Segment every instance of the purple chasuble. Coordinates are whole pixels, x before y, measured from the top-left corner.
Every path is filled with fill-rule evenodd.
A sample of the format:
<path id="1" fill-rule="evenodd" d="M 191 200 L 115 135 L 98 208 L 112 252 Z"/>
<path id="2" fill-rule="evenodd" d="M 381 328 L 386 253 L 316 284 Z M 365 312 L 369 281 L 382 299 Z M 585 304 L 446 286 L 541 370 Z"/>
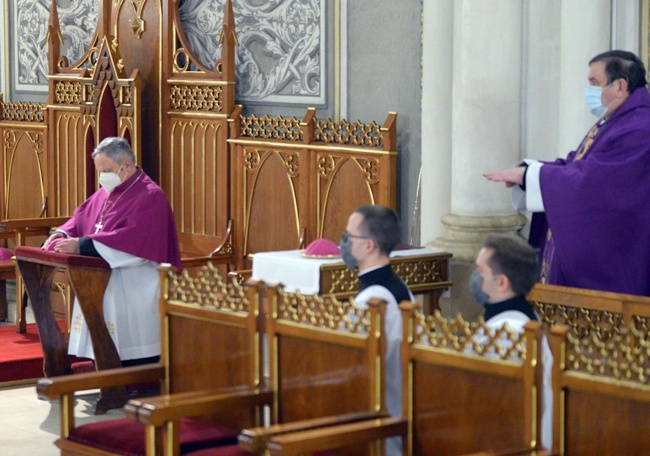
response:
<path id="1" fill-rule="evenodd" d="M 160 263 L 170 263 L 180 270 L 181 266 L 179 246 L 173 214 L 166 196 L 160 187 L 143 172 L 139 167 L 135 174 L 117 187 L 109 195 L 102 187 L 76 209 L 71 219 L 58 228 L 72 237 L 86 236 L 109 247 L 141 258 Z M 103 225 L 96 233 L 98 224 Z"/>
<path id="2" fill-rule="evenodd" d="M 584 139 L 579 149 L 569 154 L 567 159 L 544 164 L 540 172 L 540 184 L 545 212 L 533 214 L 530 243 L 542 250 L 547 272 L 546 283 L 584 288 L 650 296 L 650 94 L 646 88 L 638 88 L 605 122 L 599 121 Z"/>

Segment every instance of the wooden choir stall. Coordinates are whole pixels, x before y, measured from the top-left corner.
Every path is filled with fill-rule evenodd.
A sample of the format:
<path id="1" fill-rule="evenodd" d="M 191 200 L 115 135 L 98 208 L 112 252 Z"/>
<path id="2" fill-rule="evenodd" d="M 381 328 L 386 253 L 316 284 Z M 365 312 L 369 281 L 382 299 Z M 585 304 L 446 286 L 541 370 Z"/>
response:
<path id="1" fill-rule="evenodd" d="M 62 55 L 62 37 L 56 1 L 52 0 L 46 38 L 48 45 L 48 99 L 46 104 L 0 102 L 0 133 L 4 139 L 1 147 L 3 172 L 0 176 L 0 211 L 10 223 L 14 217 L 34 217 L 55 227 L 99 187 L 90 153 L 103 138 L 120 135 L 130 142 L 140 166 L 165 190 L 174 211 L 184 267 L 194 267 L 207 262 L 217 264 L 221 271 L 250 269 L 249 253 L 294 249 L 322 237 L 337 241 L 352 210 L 361 204 L 382 204 L 396 208 L 397 114 L 390 112 L 382 124 L 340 121 L 319 118 L 316 109 L 308 108 L 302 118 L 245 114 L 245 106 L 235 104 L 235 49 L 237 38 L 232 0 L 226 0 L 221 26 L 221 53 L 213 68 L 207 68 L 194 54 L 182 28 L 178 1 L 144 2 L 135 14 L 121 2 L 100 1 L 96 33 L 86 53 L 74 63 Z M 63 318 L 69 318 L 74 289 L 68 287 Z M 449 282 L 445 270 L 438 280 L 441 284 Z M 26 201 L 24 194 L 39 196 Z"/>

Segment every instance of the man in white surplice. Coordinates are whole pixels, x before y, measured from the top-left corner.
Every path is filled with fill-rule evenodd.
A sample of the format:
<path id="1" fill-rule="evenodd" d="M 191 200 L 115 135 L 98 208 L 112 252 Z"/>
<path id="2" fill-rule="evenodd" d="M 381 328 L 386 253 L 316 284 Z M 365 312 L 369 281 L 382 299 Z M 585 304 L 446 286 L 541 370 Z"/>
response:
<path id="1" fill-rule="evenodd" d="M 490 235 L 486 239 L 476 259 L 476 268 L 471 275 L 469 287 L 473 298 L 485 308 L 484 318 L 486 326 L 493 331 L 499 330 L 506 325 L 516 333 L 522 333 L 527 322 L 539 319 L 526 297 L 539 278 L 540 268 L 537 251 L 520 237 L 507 235 Z M 543 386 L 542 396 L 543 400 L 541 424 L 541 442 L 545 449 L 550 450 L 552 446 L 552 394 L 551 379 L 553 358 L 546 336 L 542 342 Z M 504 338 L 502 344 L 513 344 Z"/>
<path id="2" fill-rule="evenodd" d="M 355 301 L 361 308 L 366 307 L 371 298 L 383 299 L 387 304 L 384 327 L 387 341 L 386 366 L 386 405 L 389 413 L 393 416 L 402 416 L 402 383 L 400 350 L 402 338 L 402 320 L 399 304 L 403 301 L 413 301 L 413 296 L 407 286 L 395 273 L 392 269 L 389 256 L 392 250 L 401 241 L 401 229 L 399 220 L 394 211 L 387 207 L 379 205 L 365 205 L 356 209 L 349 218 L 339 246 L 342 258 L 348 267 L 352 269 L 358 268 L 358 277 L 360 284 L 360 291 L 355 297 Z M 386 440 L 386 456 L 402 455 L 402 442 L 400 437 Z"/>

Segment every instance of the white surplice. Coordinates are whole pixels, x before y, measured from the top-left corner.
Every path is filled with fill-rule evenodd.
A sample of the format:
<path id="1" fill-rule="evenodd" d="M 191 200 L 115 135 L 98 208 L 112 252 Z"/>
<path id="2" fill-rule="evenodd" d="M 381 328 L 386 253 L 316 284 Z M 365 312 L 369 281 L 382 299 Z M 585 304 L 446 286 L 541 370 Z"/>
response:
<path id="1" fill-rule="evenodd" d="M 157 268 L 158 263 L 128 254 L 108 247 L 94 240 L 94 247 L 104 260 L 110 265 L 112 272 L 104 295 L 103 304 L 104 320 L 117 349 L 121 360 L 144 358 L 156 356 L 161 354 L 160 337 L 160 319 L 159 308 L 160 282 Z M 68 353 L 80 357 L 95 359 L 88 328 L 76 298 L 75 297 L 69 342 Z"/>

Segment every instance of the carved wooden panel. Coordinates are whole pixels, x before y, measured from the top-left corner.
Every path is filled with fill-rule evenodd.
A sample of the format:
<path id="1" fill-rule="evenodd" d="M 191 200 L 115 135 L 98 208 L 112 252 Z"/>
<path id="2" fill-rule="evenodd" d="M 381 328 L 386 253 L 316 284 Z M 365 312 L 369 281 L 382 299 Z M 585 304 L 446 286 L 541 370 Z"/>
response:
<path id="1" fill-rule="evenodd" d="M 227 224 L 227 193 L 228 171 L 227 154 L 218 152 L 226 149 L 226 136 L 225 119 L 211 118 L 204 119 L 179 116 L 170 116 L 169 127 L 170 148 L 163 167 L 165 171 L 162 183 L 174 210 L 178 231 L 184 233 L 222 237 Z"/>
<path id="2" fill-rule="evenodd" d="M 391 113 L 385 125 L 325 121 L 317 121 L 314 109 L 309 109 L 302 122 L 294 118 L 242 116 L 239 106 L 231 117 L 230 141 L 233 167 L 231 190 L 233 219 L 238 232 L 243 226 L 243 233 L 236 232 L 237 259 L 243 260 L 249 253 L 299 248 L 300 231 L 305 230 L 304 244 L 323 236 L 337 243 L 350 215 L 358 206 L 365 204 L 382 204 L 395 209 L 396 199 L 395 181 L 396 177 L 395 163 L 397 153 L 394 149 L 395 121 L 396 114 Z"/>
<path id="3" fill-rule="evenodd" d="M 238 148 L 237 164 L 240 168 L 242 186 L 238 189 L 243 192 L 240 201 L 243 217 L 243 233 L 241 244 L 244 255 L 251 252 L 275 250 L 286 250 L 298 248 L 301 229 L 307 224 L 308 200 L 307 174 L 308 170 L 305 154 L 298 150 L 271 149 L 252 147 Z"/>
<path id="4" fill-rule="evenodd" d="M 395 172 L 394 156 L 379 157 L 350 151 L 320 152 L 314 151 L 316 158 L 311 173 L 315 178 L 315 218 L 312 222 L 316 228 L 316 237 L 323 237 L 337 241 L 345 228 L 349 216 L 358 206 L 366 204 L 384 204 L 391 207 L 395 206 L 394 195 L 392 196 L 381 186 L 396 178 L 390 174 Z"/>
<path id="5" fill-rule="evenodd" d="M 48 201 L 48 207 L 53 215 L 58 216 L 72 215 L 76 207 L 86 199 L 86 170 L 87 160 L 84 155 L 85 147 L 85 142 L 82 125 L 83 123 L 81 113 L 65 110 L 50 112 L 51 119 L 50 128 L 51 158 L 48 171 L 51 178 L 50 195 L 54 195 L 53 201 Z"/>
<path id="6" fill-rule="evenodd" d="M 0 125 L 0 130 L 2 137 L 2 161 L 3 179 L 2 218 L 36 218 L 41 216 L 45 208 L 46 184 L 45 167 L 46 169 L 45 132 L 44 124 L 30 129 Z"/>

